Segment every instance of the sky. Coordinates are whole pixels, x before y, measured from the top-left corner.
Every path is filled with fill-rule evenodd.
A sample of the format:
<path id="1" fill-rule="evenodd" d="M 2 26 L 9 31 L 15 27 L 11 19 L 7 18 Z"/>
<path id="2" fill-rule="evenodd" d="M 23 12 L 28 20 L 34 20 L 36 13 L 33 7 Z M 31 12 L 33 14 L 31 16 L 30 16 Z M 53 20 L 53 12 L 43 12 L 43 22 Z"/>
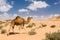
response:
<path id="1" fill-rule="evenodd" d="M 35 19 L 45 19 L 55 16 L 60 16 L 60 0 L 0 0 L 0 20 L 7 20 L 15 18 L 16 16 L 20 16 L 24 18 L 27 18 L 28 16 L 32 16 L 34 20 Z"/>

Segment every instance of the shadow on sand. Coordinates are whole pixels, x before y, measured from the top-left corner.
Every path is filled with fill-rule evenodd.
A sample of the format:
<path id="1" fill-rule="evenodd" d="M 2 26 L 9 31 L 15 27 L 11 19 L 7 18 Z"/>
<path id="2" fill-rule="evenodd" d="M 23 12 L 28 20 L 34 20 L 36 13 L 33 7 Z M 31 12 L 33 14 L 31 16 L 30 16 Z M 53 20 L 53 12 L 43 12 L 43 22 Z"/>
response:
<path id="1" fill-rule="evenodd" d="M 28 34 L 24 32 L 22 33 L 15 32 L 11 32 L 8 34 L 6 35 L 10 35 L 21 34 Z"/>
<path id="2" fill-rule="evenodd" d="M 6 35 L 12 35 L 19 34 L 21 33 L 15 32 L 11 32 L 8 34 Z"/>

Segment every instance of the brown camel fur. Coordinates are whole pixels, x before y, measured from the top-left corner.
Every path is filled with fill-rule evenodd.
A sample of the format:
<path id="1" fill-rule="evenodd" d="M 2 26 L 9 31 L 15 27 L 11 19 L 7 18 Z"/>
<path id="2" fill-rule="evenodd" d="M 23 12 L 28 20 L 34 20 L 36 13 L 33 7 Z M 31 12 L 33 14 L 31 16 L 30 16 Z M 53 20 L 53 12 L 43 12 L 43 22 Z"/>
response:
<path id="1" fill-rule="evenodd" d="M 20 16 L 17 16 L 16 18 L 11 21 L 11 26 L 10 24 L 11 27 L 10 28 L 12 28 L 13 33 L 14 31 L 14 26 L 17 25 L 22 25 L 21 28 L 24 28 L 24 25 L 29 23 L 31 21 L 32 17 L 28 17 L 26 22 L 23 17 L 22 19 Z M 19 27 L 19 29 L 20 29 L 20 28 Z M 9 29 L 9 30 L 10 30 L 11 29 Z"/>

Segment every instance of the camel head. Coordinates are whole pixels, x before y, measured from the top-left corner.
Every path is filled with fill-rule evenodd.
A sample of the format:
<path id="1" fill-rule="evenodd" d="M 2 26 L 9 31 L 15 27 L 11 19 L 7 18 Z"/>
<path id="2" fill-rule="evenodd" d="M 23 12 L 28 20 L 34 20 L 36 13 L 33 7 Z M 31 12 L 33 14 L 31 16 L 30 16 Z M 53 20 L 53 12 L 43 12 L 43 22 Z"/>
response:
<path id="1" fill-rule="evenodd" d="M 31 20 L 33 18 L 30 16 L 26 19 Z"/>
<path id="2" fill-rule="evenodd" d="M 28 23 L 31 21 L 32 17 L 28 17 L 27 20 Z"/>

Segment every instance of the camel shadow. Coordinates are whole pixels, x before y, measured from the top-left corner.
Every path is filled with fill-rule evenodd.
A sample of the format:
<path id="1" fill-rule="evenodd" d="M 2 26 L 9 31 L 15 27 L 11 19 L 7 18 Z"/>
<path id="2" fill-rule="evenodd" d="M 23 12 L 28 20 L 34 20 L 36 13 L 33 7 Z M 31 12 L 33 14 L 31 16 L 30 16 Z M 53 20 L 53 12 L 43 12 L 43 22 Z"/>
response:
<path id="1" fill-rule="evenodd" d="M 12 35 L 19 34 L 21 33 L 15 32 L 11 32 L 7 35 Z"/>
<path id="2" fill-rule="evenodd" d="M 28 34 L 24 32 L 22 33 L 15 32 L 11 32 L 8 34 L 6 35 L 10 35 L 21 34 Z"/>

